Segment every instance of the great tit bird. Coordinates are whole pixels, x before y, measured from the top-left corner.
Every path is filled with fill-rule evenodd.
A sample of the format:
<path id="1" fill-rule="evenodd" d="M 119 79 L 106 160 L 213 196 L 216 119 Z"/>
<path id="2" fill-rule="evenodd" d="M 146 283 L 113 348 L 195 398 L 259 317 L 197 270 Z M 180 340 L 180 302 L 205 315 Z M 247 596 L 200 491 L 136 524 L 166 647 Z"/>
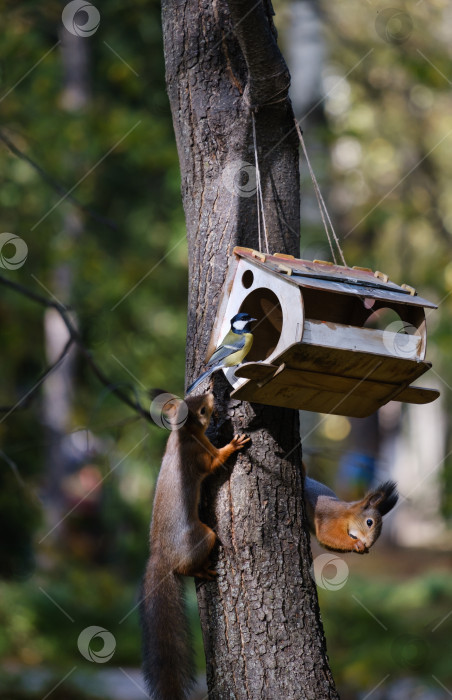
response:
<path id="1" fill-rule="evenodd" d="M 219 369 L 226 367 L 231 367 L 240 364 L 244 359 L 251 348 L 253 341 L 253 336 L 250 328 L 250 324 L 258 319 L 252 318 L 249 314 L 241 312 L 235 315 L 231 320 L 231 328 L 207 362 L 207 368 L 187 389 L 186 396 L 190 393 L 206 378 Z"/>

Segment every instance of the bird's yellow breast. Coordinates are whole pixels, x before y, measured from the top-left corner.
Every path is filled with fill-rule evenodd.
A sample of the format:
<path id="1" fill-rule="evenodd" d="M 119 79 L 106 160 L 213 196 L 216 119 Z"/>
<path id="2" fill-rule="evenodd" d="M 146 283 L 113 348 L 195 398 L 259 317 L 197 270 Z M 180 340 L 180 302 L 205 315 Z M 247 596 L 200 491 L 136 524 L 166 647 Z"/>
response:
<path id="1" fill-rule="evenodd" d="M 225 357 L 224 366 L 229 367 L 237 365 L 241 363 L 244 359 L 250 350 L 253 343 L 253 335 L 250 333 L 246 333 L 242 335 L 245 339 L 245 345 L 237 351 L 233 353 L 226 358 Z"/>

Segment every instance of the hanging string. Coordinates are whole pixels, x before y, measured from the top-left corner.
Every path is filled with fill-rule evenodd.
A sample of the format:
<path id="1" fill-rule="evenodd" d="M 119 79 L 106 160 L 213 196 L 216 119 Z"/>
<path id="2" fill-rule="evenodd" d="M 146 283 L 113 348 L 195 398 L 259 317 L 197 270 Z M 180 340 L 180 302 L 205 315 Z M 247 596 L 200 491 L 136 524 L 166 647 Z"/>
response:
<path id="1" fill-rule="evenodd" d="M 262 190 L 260 178 L 260 172 L 257 170 L 258 179 L 259 183 L 258 189 L 260 201 L 262 218 L 263 224 L 264 234 L 266 247 L 266 251 L 268 255 L 270 254 L 269 247 L 268 236 L 265 218 L 264 206 L 263 201 Z"/>
<path id="2" fill-rule="evenodd" d="M 257 209 L 258 231 L 258 237 L 259 251 L 262 251 L 261 231 L 260 216 L 259 185 L 258 187 L 259 173 L 257 147 L 255 125 L 255 119 L 253 111 L 252 113 L 252 120 L 253 138 L 255 161 L 256 183 L 256 199 Z"/>
<path id="3" fill-rule="evenodd" d="M 259 166 L 258 160 L 257 145 L 255 118 L 254 112 L 251 112 L 252 118 L 253 140 L 254 152 L 255 158 L 256 180 L 257 211 L 258 217 L 258 230 L 259 250 L 262 251 L 261 230 L 261 218 L 262 216 L 262 221 L 264 233 L 266 249 L 267 254 L 270 254 L 269 247 L 268 238 L 263 201 L 261 182 Z"/>
<path id="4" fill-rule="evenodd" d="M 342 261 L 343 265 L 347 266 L 344 255 L 332 223 L 325 203 L 309 159 L 304 141 L 303 136 L 296 119 L 294 119 L 296 128 L 312 181 L 319 207 L 322 220 L 335 265 L 337 262 L 330 233 L 328 229 L 327 222 L 328 221 L 333 237 Z"/>

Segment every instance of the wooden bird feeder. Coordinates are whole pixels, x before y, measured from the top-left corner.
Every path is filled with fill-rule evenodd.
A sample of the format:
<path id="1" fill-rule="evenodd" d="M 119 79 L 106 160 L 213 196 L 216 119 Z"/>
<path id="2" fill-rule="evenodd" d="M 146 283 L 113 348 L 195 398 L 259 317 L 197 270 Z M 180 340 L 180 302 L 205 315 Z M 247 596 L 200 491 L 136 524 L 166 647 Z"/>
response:
<path id="1" fill-rule="evenodd" d="M 231 397 L 239 400 L 312 411 L 358 417 L 367 416 L 391 400 L 420 404 L 428 403 L 440 396 L 438 391 L 410 385 L 432 365 L 425 361 L 426 347 L 425 308 L 437 308 L 434 304 L 418 296 L 413 288 L 392 283 L 384 274 L 367 269 L 344 267 L 321 261 L 308 261 L 281 254 L 267 255 L 248 248 L 236 247 L 230 264 L 209 347 L 209 354 L 230 328 L 230 320 L 237 312 L 247 312 L 258 320 L 253 324 L 254 344 L 243 365 L 223 371 L 234 389 Z"/>

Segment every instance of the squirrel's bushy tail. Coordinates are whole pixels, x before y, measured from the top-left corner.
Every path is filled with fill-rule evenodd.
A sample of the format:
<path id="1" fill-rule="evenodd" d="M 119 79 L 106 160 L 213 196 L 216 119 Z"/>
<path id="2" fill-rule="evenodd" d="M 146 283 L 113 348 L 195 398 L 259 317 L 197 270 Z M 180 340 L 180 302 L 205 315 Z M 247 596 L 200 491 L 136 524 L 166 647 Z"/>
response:
<path id="1" fill-rule="evenodd" d="M 191 640 L 186 613 L 182 580 L 172 572 L 163 571 L 150 557 L 142 584 L 140 610 L 142 634 L 143 670 L 146 686 L 152 700 L 185 700 L 193 684 Z"/>

